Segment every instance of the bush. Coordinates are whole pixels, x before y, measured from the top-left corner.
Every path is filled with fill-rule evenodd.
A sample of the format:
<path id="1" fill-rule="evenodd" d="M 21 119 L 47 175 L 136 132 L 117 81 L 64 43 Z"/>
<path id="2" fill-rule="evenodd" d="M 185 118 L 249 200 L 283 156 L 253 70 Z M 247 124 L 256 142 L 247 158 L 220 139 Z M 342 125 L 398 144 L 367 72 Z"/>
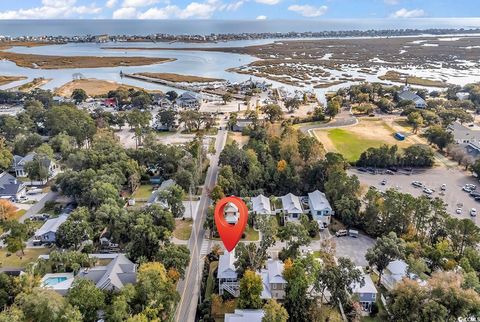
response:
<path id="1" fill-rule="evenodd" d="M 373 302 L 371 307 L 371 311 L 370 315 L 373 317 L 377 315 L 379 311 L 378 304 L 375 302 Z"/>

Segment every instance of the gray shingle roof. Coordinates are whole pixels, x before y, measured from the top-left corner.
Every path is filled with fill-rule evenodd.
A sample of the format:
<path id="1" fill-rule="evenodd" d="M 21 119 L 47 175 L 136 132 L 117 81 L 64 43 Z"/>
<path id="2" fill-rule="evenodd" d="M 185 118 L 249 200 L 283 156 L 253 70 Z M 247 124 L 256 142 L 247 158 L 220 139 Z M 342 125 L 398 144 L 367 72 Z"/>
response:
<path id="1" fill-rule="evenodd" d="M 252 205 L 252 210 L 258 214 L 266 214 L 271 215 L 272 211 L 270 202 L 269 198 L 268 198 L 262 194 L 258 196 L 251 199 Z"/>
<path id="2" fill-rule="evenodd" d="M 0 196 L 16 196 L 16 194 L 24 188 L 23 184 L 21 182 L 17 181 L 15 177 L 6 172 L 4 172 L 0 174 Z"/>
<path id="3" fill-rule="evenodd" d="M 281 197 L 282 205 L 284 211 L 288 213 L 303 213 L 303 210 L 301 206 L 300 197 L 296 196 L 291 193 Z"/>

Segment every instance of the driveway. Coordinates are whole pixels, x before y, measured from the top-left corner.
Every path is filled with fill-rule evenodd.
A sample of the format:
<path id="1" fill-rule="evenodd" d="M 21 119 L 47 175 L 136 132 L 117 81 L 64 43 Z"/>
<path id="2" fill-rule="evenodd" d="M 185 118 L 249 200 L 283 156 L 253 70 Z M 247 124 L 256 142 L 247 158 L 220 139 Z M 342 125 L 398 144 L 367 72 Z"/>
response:
<path id="1" fill-rule="evenodd" d="M 51 191 L 44 195 L 42 199 L 41 199 L 29 209 L 27 211 L 24 215 L 19 218 L 19 222 L 23 223 L 24 221 L 34 215 L 39 213 L 40 210 L 42 210 L 46 202 L 49 201 L 56 200 L 58 196 L 58 192 L 55 192 Z"/>
<path id="2" fill-rule="evenodd" d="M 375 239 L 372 238 L 362 233 L 361 232 L 357 238 L 347 236 L 341 237 L 332 237 L 336 244 L 336 257 L 345 257 L 351 259 L 356 265 L 364 267 L 368 266 L 368 263 L 365 257 L 367 250 L 375 245 Z"/>

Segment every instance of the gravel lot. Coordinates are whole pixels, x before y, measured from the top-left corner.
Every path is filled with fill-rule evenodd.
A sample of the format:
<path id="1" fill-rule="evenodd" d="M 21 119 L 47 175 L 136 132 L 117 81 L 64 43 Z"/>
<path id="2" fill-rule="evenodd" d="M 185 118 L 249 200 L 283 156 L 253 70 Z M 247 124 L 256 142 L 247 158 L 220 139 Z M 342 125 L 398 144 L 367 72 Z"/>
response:
<path id="1" fill-rule="evenodd" d="M 439 197 L 444 200 L 447 205 L 447 211 L 452 215 L 461 218 L 471 218 L 478 226 L 480 223 L 477 218 L 471 217 L 469 214 L 471 207 L 480 210 L 480 202 L 475 201 L 468 193 L 462 191 L 462 187 L 468 183 L 474 184 L 478 186 L 477 191 L 480 192 L 480 185 L 479 181 L 468 173 L 456 169 L 434 168 L 425 170 L 413 170 L 412 174 L 408 175 L 404 173 L 397 173 L 393 175 L 385 174 L 373 174 L 359 171 L 356 169 L 350 169 L 348 173 L 357 175 L 362 185 L 373 186 L 382 191 L 392 188 L 397 188 L 399 191 L 417 196 L 424 195 L 421 188 L 416 188 L 412 185 L 412 181 L 419 181 L 429 188 L 435 190 L 432 197 Z M 457 215 L 456 210 L 459 203 L 463 203 L 462 213 Z M 440 188 L 442 184 L 446 184 L 446 190 L 442 196 Z M 381 181 L 387 179 L 386 185 L 381 185 Z"/>

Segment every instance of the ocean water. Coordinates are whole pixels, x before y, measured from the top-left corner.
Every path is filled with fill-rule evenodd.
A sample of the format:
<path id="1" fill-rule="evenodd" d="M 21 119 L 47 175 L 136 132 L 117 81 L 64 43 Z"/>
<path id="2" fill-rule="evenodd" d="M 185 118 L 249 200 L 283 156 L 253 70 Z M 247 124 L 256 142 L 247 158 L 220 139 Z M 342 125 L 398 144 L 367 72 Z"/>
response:
<path id="1" fill-rule="evenodd" d="M 0 35 L 16 37 L 21 36 L 40 36 L 44 35 L 53 36 L 63 35 L 68 36 L 76 36 L 105 34 L 116 35 L 147 35 L 156 33 L 177 34 L 242 33 L 269 32 L 304 32 L 311 31 L 315 32 L 324 31 L 353 30 L 386 29 L 415 28 L 421 29 L 434 28 L 480 28 L 480 18 L 419 18 L 417 19 L 349 19 L 285 20 L 267 20 L 263 21 L 255 20 L 135 20 L 0 20 Z"/>

